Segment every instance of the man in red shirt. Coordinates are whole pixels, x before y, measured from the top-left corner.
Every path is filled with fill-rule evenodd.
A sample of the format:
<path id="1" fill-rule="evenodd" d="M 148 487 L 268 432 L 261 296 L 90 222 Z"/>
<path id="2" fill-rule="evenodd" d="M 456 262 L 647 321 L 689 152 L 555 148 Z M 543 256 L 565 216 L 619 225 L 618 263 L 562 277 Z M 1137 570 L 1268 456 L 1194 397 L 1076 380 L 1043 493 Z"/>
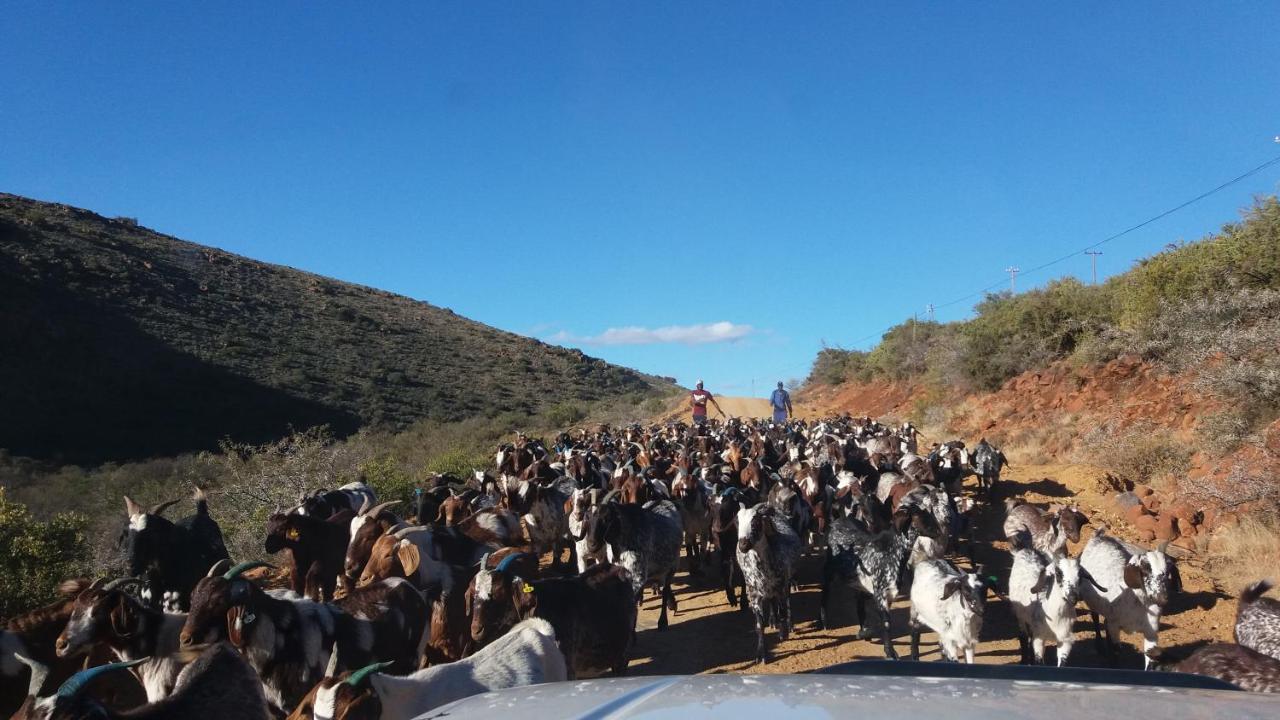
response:
<path id="1" fill-rule="evenodd" d="M 704 389 L 702 380 L 698 380 L 695 389 L 690 395 L 693 422 L 699 425 L 704 424 L 707 420 L 707 406 L 708 402 L 715 407 L 722 417 L 727 417 L 710 392 Z"/>

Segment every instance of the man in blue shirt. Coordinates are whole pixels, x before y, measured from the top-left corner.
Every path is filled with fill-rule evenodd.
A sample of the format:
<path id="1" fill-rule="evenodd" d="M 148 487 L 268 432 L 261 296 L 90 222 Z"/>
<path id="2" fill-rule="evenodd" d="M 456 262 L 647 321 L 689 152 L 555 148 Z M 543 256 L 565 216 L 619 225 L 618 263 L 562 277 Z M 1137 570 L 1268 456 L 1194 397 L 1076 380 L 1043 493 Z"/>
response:
<path id="1" fill-rule="evenodd" d="M 788 392 L 785 390 L 782 382 L 778 382 L 777 387 L 771 395 L 770 400 L 773 411 L 773 421 L 780 423 L 785 422 L 789 415 L 793 414 L 792 404 Z"/>

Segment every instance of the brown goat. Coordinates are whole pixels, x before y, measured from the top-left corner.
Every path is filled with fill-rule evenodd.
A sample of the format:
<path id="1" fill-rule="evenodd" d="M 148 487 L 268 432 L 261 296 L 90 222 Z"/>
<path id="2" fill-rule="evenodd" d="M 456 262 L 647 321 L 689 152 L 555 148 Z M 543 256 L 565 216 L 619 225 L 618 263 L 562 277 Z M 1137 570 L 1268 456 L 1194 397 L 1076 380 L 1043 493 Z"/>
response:
<path id="1" fill-rule="evenodd" d="M 343 576 L 347 587 L 351 587 L 364 569 L 375 541 L 384 534 L 406 526 L 392 511 L 386 509 L 400 501 L 391 501 L 366 509 L 362 509 L 351 521 L 349 529 L 349 542 L 344 559 Z"/>
<path id="2" fill-rule="evenodd" d="M 296 514 L 272 514 L 268 520 L 264 549 L 269 553 L 285 552 L 288 558 L 286 566 L 290 576 L 290 588 L 300 595 L 319 602 L 333 599 L 338 577 L 343 574 L 346 555 L 349 543 L 349 529 L 354 516 L 350 510 L 343 510 L 326 519 Z"/>
<path id="3" fill-rule="evenodd" d="M 47 668 L 49 672 L 38 691 L 40 696 L 50 694 L 64 681 L 84 666 L 101 664 L 113 660 L 107 648 L 96 648 L 87 656 L 83 654 L 60 658 L 56 651 L 56 643 L 75 607 L 76 597 L 93 585 L 86 578 L 64 581 L 59 587 L 60 600 L 8 620 L 0 634 L 0 640 L 8 651 L 11 643 L 17 651 Z M 146 701 L 141 686 L 133 676 L 125 672 L 101 680 L 102 690 L 95 688 L 95 694 L 106 699 L 109 706 L 120 708 L 132 707 Z M 20 668 L 16 674 L 5 674 L 0 685 L 0 717 L 9 717 L 24 703 L 27 695 L 26 668 Z M 101 580 L 93 584 L 101 586 Z"/>

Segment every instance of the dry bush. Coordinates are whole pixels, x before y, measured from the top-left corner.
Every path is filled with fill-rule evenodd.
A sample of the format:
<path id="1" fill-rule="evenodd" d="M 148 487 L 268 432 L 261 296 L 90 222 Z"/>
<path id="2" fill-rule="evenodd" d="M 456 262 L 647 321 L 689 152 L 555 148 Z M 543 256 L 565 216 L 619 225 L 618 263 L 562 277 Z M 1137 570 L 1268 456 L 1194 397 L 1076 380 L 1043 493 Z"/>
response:
<path id="1" fill-rule="evenodd" d="M 1133 483 L 1153 483 L 1162 484 L 1176 482 L 1190 466 L 1191 452 L 1175 439 L 1169 431 L 1149 422 L 1142 422 L 1120 430 L 1114 423 L 1108 423 L 1096 428 L 1082 439 L 1074 453 L 1076 461 L 1093 465 L 1108 470 Z"/>
<path id="2" fill-rule="evenodd" d="M 233 558 L 239 560 L 255 559 L 264 556 L 262 541 L 267 518 L 273 511 L 281 511 L 297 503 L 301 497 L 321 489 L 334 489 L 359 477 L 361 465 L 369 459 L 368 448 L 359 443 L 336 442 L 324 428 L 314 428 L 307 431 L 294 433 L 276 442 L 257 446 L 225 443 L 221 454 L 208 458 L 222 469 L 223 479 L 217 490 L 217 519 L 222 529 L 226 545 Z"/>
<path id="3" fill-rule="evenodd" d="M 1247 510 L 1251 516 L 1270 522 L 1280 521 L 1280 482 L 1277 478 L 1280 464 L 1274 457 L 1256 464 L 1236 463 L 1224 478 L 1211 478 L 1183 479 L 1177 487 L 1180 494 L 1195 501 L 1227 510 Z"/>
<path id="4" fill-rule="evenodd" d="M 1276 568 L 1280 568 L 1280 523 L 1244 515 L 1236 524 L 1225 526 L 1214 533 L 1205 559 L 1206 567 L 1222 584 L 1222 589 L 1230 593 L 1238 593 L 1243 587 L 1268 575 L 1274 575 Z"/>

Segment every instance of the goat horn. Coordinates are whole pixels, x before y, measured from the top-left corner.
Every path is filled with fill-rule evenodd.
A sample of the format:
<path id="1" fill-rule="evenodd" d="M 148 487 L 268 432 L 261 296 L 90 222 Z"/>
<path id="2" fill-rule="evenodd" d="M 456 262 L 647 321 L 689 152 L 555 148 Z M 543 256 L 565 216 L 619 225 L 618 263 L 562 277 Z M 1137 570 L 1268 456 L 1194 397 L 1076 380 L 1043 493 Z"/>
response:
<path id="1" fill-rule="evenodd" d="M 338 653 L 338 647 L 336 642 L 331 652 L 324 675 L 325 678 L 334 678 L 338 672 L 338 664 L 339 660 Z"/>
<path id="2" fill-rule="evenodd" d="M 370 508 L 367 513 L 361 513 L 374 517 L 376 517 L 380 512 L 388 507 L 399 504 L 400 500 L 394 500 L 381 503 Z"/>
<path id="3" fill-rule="evenodd" d="M 1170 543 L 1166 540 L 1158 544 L 1156 550 L 1163 554 L 1167 554 L 1167 549 Z"/>
<path id="4" fill-rule="evenodd" d="M 206 576 L 209 577 L 214 577 L 225 573 L 232 565 L 230 559 L 224 558 L 212 565 Z"/>
<path id="5" fill-rule="evenodd" d="M 600 502 L 601 505 L 605 504 L 609 502 L 620 493 L 620 489 L 613 489 L 608 492 L 602 499 Z"/>
<path id="6" fill-rule="evenodd" d="M 151 508 L 150 514 L 159 516 L 170 507 L 180 501 L 178 500 L 170 500 L 156 505 Z"/>
<path id="7" fill-rule="evenodd" d="M 404 539 L 409 534 L 417 532 L 425 531 L 428 529 L 426 526 L 416 525 L 414 526 L 409 526 L 396 531 L 391 535 L 397 539 Z"/>
<path id="8" fill-rule="evenodd" d="M 394 664 L 393 662 L 378 662 L 364 667 L 352 674 L 345 682 L 352 687 L 359 687 L 370 674 L 381 672 Z"/>
<path id="9" fill-rule="evenodd" d="M 522 557 L 528 556 L 528 553 L 520 552 L 515 552 L 503 559 L 495 568 L 495 572 L 505 573 L 513 563 Z"/>
<path id="10" fill-rule="evenodd" d="M 124 499 L 126 506 L 127 516 L 132 517 L 136 515 L 145 513 L 145 509 L 128 496 L 126 495 Z"/>
<path id="11" fill-rule="evenodd" d="M 237 578 L 245 572 L 251 569 L 262 567 L 275 568 L 272 564 L 260 561 L 245 561 L 235 565 L 224 574 L 223 578 L 227 580 L 233 580 Z"/>
<path id="12" fill-rule="evenodd" d="M 57 698 L 68 699 L 75 698 L 93 679 L 107 672 L 127 669 L 148 661 L 151 657 L 147 657 L 125 662 L 116 662 L 91 668 L 78 672 L 65 681 L 56 692 Z"/>
<path id="13" fill-rule="evenodd" d="M 372 501 L 371 495 L 364 495 L 362 501 L 361 505 L 357 512 L 357 515 L 365 515 L 368 511 Z"/>
<path id="14" fill-rule="evenodd" d="M 142 581 L 137 578 L 131 577 L 126 577 L 124 578 L 118 578 L 107 583 L 100 589 L 104 592 L 110 592 L 129 585 L 140 585 Z"/>
<path id="15" fill-rule="evenodd" d="M 49 672 L 48 666 L 35 660 L 29 658 L 15 651 L 14 655 L 15 659 L 30 668 L 31 672 L 28 693 L 31 697 L 38 697 L 40 690 L 48 676 Z"/>

